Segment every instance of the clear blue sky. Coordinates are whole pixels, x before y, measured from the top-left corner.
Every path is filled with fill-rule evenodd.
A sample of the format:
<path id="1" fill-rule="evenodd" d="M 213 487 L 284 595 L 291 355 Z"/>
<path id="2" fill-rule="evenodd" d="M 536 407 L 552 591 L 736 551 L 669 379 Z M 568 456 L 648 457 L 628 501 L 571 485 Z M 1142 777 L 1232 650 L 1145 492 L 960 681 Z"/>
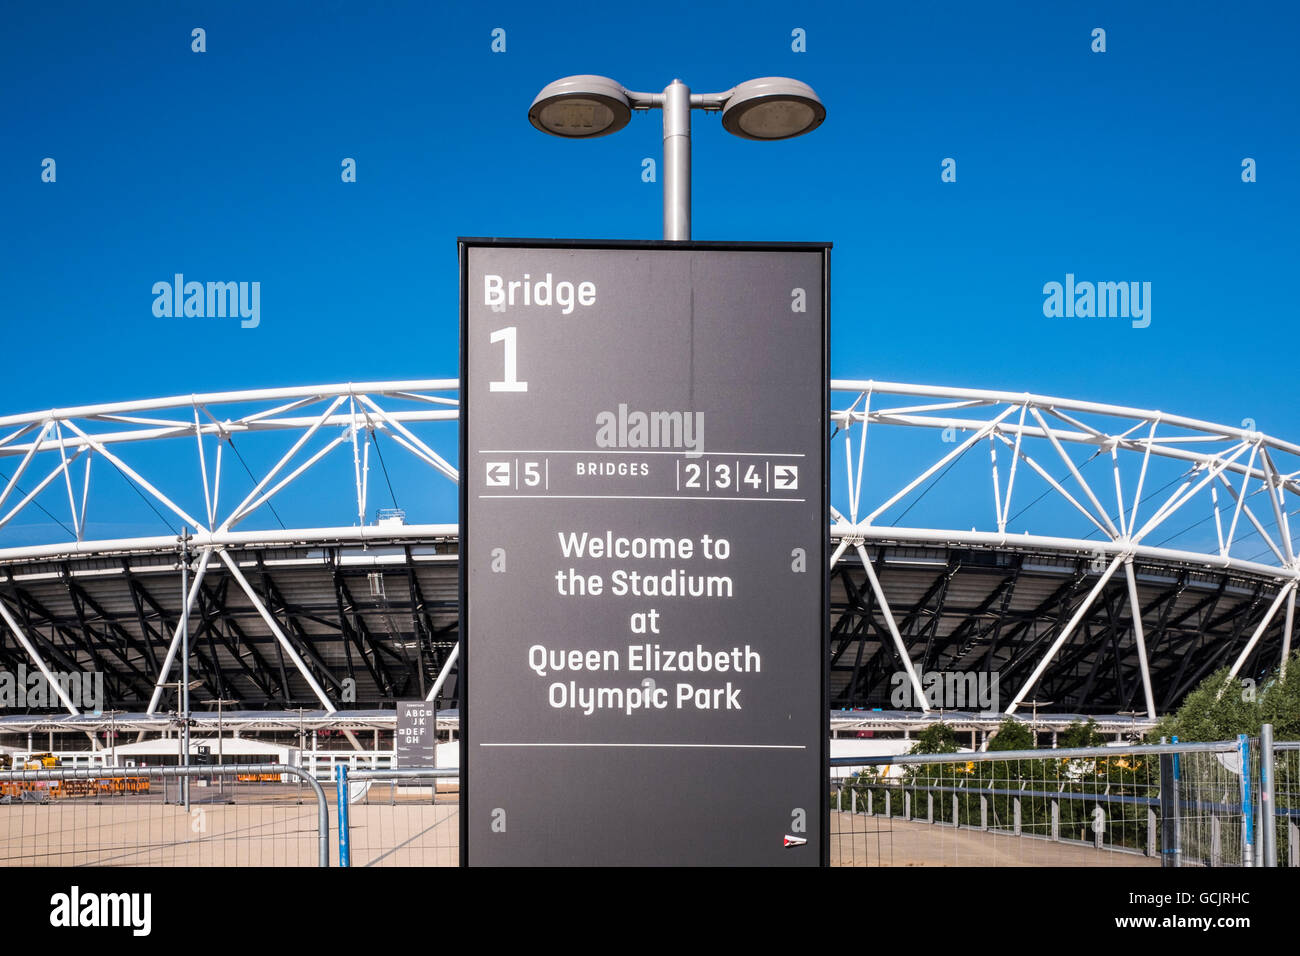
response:
<path id="1" fill-rule="evenodd" d="M 531 128 L 525 110 L 545 81 L 574 72 L 607 73 L 633 89 L 658 89 L 677 76 L 702 93 L 757 75 L 794 75 L 810 83 L 827 103 L 828 121 L 811 136 L 776 144 L 729 137 L 715 117 L 695 114 L 695 239 L 833 241 L 833 375 L 1037 391 L 1156 408 L 1235 424 L 1248 415 L 1265 431 L 1297 439 L 1300 417 L 1294 402 L 1300 75 L 1296 6 L 1286 3 L 711 3 L 707 20 L 696 5 L 360 3 L 141 3 L 8 5 L 0 16 L 0 299 L 6 357 L 0 412 L 227 388 L 457 374 L 457 235 L 659 238 L 661 185 L 641 182 L 641 159 L 661 155 L 659 114 L 637 116 L 620 134 L 589 142 L 558 141 Z M 261 281 L 261 324 L 154 317 L 152 284 L 180 272 L 193 279 Z M 1153 322 L 1044 318 L 1042 285 L 1070 272 L 1082 279 L 1151 282 Z M 356 158 L 358 182 L 341 182 L 342 158 Z M 944 157 L 957 160 L 957 183 L 939 181 Z M 1242 158 L 1256 159 L 1258 182 L 1242 183 Z M 207 53 L 191 52 L 192 28 L 205 28 Z M 43 158 L 56 159 L 57 182 L 41 182 Z M 1106 29 L 1106 53 L 1091 52 L 1093 28 Z M 791 51 L 792 29 L 806 30 L 807 52 Z M 506 53 L 489 49 L 495 27 L 506 30 Z"/>

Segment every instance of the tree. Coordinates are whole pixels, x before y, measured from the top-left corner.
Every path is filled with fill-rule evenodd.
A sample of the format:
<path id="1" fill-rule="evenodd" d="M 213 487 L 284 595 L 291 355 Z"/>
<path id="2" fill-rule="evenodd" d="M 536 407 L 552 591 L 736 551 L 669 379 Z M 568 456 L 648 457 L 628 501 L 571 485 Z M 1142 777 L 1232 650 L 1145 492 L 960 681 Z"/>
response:
<path id="1" fill-rule="evenodd" d="M 958 738 L 957 733 L 951 725 L 943 722 L 937 722 L 926 728 L 919 736 L 909 753 L 917 754 L 955 753 L 958 749 Z"/>
<path id="2" fill-rule="evenodd" d="M 1090 718 L 1086 723 L 1074 722 L 1058 735 L 1058 746 L 1064 748 L 1099 747 L 1106 745 L 1106 739 L 1100 731 L 1094 719 Z"/>
<path id="3" fill-rule="evenodd" d="M 988 746 L 989 751 L 1033 750 L 1036 746 L 1035 736 L 1029 728 L 1011 716 L 1006 716 L 1000 723 Z"/>
<path id="4" fill-rule="evenodd" d="M 1259 682 L 1229 679 L 1229 668 L 1224 668 L 1209 676 L 1189 694 L 1175 713 L 1165 717 L 1148 737 L 1153 742 L 1164 736 L 1190 742 L 1234 739 L 1239 733 L 1257 736 L 1263 723 L 1273 724 L 1275 740 L 1300 740 L 1300 651 L 1289 659 L 1285 681 L 1277 670 L 1268 673 Z"/>

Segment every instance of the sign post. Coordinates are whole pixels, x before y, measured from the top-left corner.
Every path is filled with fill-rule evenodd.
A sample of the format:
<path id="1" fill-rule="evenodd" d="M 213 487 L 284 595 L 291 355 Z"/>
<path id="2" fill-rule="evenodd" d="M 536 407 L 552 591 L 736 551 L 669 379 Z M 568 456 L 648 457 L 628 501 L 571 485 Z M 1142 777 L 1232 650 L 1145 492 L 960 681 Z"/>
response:
<path id="1" fill-rule="evenodd" d="M 827 386 L 829 245 L 659 242 L 560 243 L 517 240 L 461 240 L 461 854 L 469 865 L 820 865 L 827 859 L 827 718 L 825 653 L 828 609 Z"/>

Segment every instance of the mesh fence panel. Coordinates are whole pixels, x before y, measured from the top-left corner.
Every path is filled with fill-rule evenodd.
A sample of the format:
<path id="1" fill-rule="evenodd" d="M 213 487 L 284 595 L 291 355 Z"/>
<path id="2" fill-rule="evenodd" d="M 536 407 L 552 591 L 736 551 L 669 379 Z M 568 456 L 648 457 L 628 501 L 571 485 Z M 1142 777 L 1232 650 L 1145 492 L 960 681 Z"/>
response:
<path id="1" fill-rule="evenodd" d="M 833 865 L 1110 866 L 1243 866 L 1244 822 L 1239 759 L 1235 751 L 1162 754 L 1109 748 L 1090 756 L 1003 759 L 994 754 L 971 754 L 954 762 L 860 766 L 831 778 L 831 856 Z"/>
<path id="2" fill-rule="evenodd" d="M 149 776 L 147 771 L 68 779 L 20 780 L 0 774 L 0 866 L 317 866 L 319 858 L 319 803 L 311 785 L 252 766 L 242 773 L 228 767 L 229 776 L 191 779 L 189 809 L 184 806 L 179 779 Z"/>
<path id="3" fill-rule="evenodd" d="M 381 775 L 367 780 L 348 783 L 352 799 L 348 808 L 350 864 L 354 867 L 459 866 L 459 795 L 455 777 L 443 778 L 435 787 L 430 780 L 385 778 Z"/>

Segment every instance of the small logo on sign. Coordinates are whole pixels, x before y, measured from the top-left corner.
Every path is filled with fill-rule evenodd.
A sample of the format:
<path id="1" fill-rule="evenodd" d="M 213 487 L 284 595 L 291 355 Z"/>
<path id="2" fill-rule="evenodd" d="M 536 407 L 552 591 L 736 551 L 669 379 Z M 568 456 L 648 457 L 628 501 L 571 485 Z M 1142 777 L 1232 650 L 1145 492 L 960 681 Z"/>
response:
<path id="1" fill-rule="evenodd" d="M 786 834 L 784 837 L 784 847 L 788 848 L 805 845 L 808 841 L 806 839 Z"/>
<path id="2" fill-rule="evenodd" d="M 486 486 L 491 487 L 508 487 L 510 483 L 510 466 L 508 462 L 487 462 L 486 467 Z"/>
<path id="3" fill-rule="evenodd" d="M 776 490 L 798 490 L 798 468 L 794 465 L 775 465 L 773 472 L 773 485 Z"/>

